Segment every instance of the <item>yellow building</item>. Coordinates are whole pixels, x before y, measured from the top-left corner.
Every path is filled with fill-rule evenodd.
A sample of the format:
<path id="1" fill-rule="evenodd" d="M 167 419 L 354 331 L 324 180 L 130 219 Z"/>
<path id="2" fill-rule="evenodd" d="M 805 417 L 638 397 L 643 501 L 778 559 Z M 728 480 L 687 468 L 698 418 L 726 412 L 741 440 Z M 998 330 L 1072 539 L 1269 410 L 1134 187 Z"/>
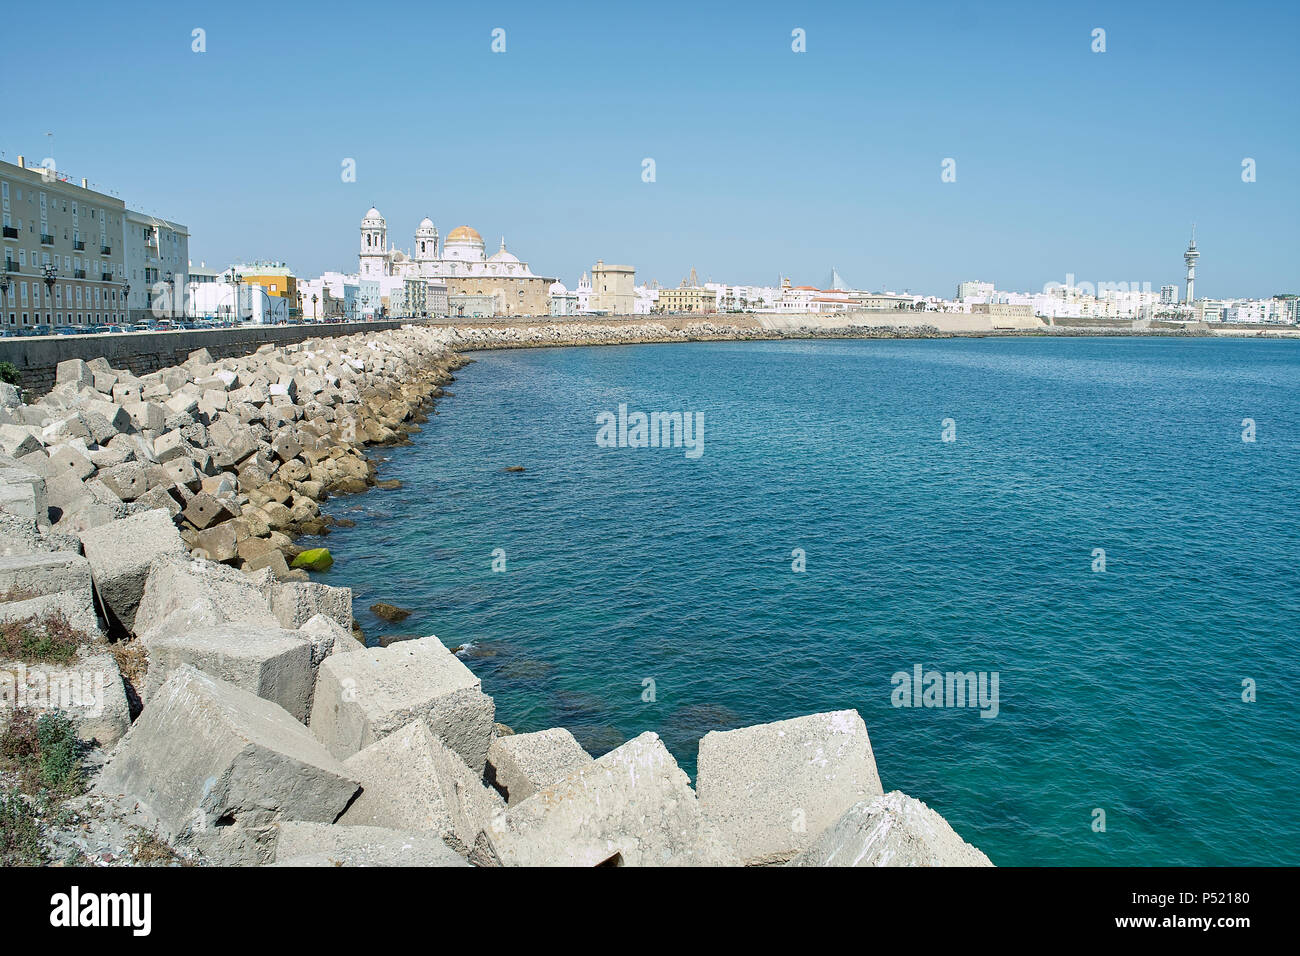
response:
<path id="1" fill-rule="evenodd" d="M 295 319 L 301 315 L 297 297 L 297 278 L 284 263 L 273 263 L 258 262 L 234 267 L 235 272 L 242 284 L 261 286 L 270 296 L 288 299 L 288 314 Z"/>

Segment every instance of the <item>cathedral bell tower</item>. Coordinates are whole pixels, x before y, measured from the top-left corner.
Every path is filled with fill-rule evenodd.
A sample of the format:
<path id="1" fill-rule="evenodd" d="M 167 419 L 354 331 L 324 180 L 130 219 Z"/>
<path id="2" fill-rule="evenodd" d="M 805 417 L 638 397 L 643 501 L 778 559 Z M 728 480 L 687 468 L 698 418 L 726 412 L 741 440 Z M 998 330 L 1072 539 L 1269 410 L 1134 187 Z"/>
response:
<path id="1" fill-rule="evenodd" d="M 359 256 L 359 274 L 361 278 L 378 279 L 385 274 L 387 245 L 386 230 L 386 222 L 378 210 L 372 206 L 363 219 L 361 225 L 361 240 Z"/>

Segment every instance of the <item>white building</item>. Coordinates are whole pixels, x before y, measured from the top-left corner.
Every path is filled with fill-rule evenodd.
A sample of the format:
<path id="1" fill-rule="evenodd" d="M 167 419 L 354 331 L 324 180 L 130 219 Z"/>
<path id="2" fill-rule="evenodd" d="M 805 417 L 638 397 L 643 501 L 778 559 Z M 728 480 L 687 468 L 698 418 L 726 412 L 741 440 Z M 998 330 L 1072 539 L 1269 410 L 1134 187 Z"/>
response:
<path id="1" fill-rule="evenodd" d="M 976 297 L 980 302 L 987 303 L 992 301 L 990 297 L 995 293 L 995 287 L 993 283 L 974 280 L 959 282 L 956 298 L 960 303 Z"/>
<path id="2" fill-rule="evenodd" d="M 183 225 L 127 208 L 124 217 L 124 253 L 129 287 L 128 304 L 133 322 L 153 318 L 175 318 L 186 314 L 185 293 L 189 283 L 188 229 Z"/>

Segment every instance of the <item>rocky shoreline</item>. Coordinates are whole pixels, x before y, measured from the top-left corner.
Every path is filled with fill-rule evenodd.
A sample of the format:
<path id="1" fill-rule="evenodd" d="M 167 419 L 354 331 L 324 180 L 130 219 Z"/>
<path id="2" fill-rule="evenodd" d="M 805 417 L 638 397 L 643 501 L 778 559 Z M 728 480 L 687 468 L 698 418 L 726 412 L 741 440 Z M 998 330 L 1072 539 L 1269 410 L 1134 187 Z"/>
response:
<path id="1" fill-rule="evenodd" d="M 320 548 L 303 553 L 295 537 L 327 533 L 331 520 L 319 505 L 332 495 L 362 492 L 378 482 L 365 448 L 407 442 L 470 351 L 485 348 L 798 337 L 715 323 L 407 327 L 305 342 L 215 361 L 201 348 L 179 366 L 142 376 L 112 369 L 105 360 L 61 362 L 53 391 L 28 405 L 13 386 L 0 386 L 0 663 L 0 761 L 10 758 L 17 714 L 62 714 L 81 737 L 88 792 L 37 824 L 49 862 L 195 862 L 225 865 L 991 865 L 923 803 L 881 786 L 866 726 L 854 710 L 817 714 L 704 736 L 694 788 L 655 733 L 648 732 L 595 759 L 563 727 L 515 735 L 498 722 L 493 700 L 461 660 L 434 636 L 369 648 L 356 639 L 351 590 L 312 581 L 310 569 L 329 565 Z M 16 789 L 19 772 L 0 763 L 4 807 L 20 815 L 47 798 Z M 899 330 L 853 329 L 854 336 L 895 337 Z M 123 853 L 123 833 L 147 834 Z"/>

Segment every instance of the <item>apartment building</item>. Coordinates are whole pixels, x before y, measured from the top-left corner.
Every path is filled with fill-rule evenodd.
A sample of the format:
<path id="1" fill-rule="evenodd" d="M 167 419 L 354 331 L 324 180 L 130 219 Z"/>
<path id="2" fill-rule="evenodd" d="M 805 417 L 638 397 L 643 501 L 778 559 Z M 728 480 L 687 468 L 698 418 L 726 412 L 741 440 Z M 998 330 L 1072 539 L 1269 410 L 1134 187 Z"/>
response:
<path id="1" fill-rule="evenodd" d="M 21 155 L 16 165 L 0 161 L 0 212 L 3 222 L 3 270 L 0 274 L 0 324 L 8 328 L 43 326 L 91 326 L 121 322 L 126 320 L 127 279 L 123 243 L 125 207 L 121 200 L 91 189 L 83 178 L 79 185 L 50 167 L 28 167 Z"/>

